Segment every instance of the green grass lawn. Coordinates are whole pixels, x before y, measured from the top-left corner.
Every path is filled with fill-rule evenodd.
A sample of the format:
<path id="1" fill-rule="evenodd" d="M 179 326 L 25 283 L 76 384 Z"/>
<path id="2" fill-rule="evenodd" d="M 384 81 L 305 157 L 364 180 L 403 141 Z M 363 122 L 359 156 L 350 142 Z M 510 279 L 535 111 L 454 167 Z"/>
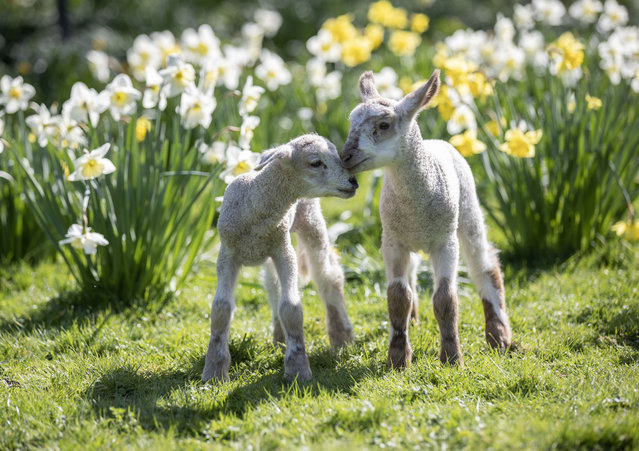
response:
<path id="1" fill-rule="evenodd" d="M 380 255 L 373 246 L 366 247 L 372 270 L 358 275 L 354 257 L 344 249 L 341 260 L 348 269 L 347 308 L 355 326 L 356 345 L 336 354 L 329 349 L 321 303 L 312 285 L 303 289 L 306 341 L 314 377 L 310 383 L 290 384 L 283 380 L 283 355 L 270 344 L 270 313 L 257 269 L 245 270 L 236 295 L 238 306 L 231 330 L 231 382 L 224 384 L 199 382 L 209 333 L 209 307 L 215 287 L 214 264 L 203 265 L 181 293 L 164 305 L 112 307 L 73 291 L 75 286 L 62 264 L 47 263 L 34 268 L 24 265 L 0 269 L 0 449 L 29 448 L 76 449 L 131 448 L 144 449 L 206 448 L 271 449 L 306 447 L 317 449 L 408 448 L 502 448 L 612 449 L 639 448 L 639 247 L 613 243 L 588 255 L 542 269 L 505 265 L 506 287 L 515 341 L 514 350 L 503 356 L 490 350 L 484 341 L 482 304 L 473 288 L 462 281 L 460 289 L 460 330 L 465 368 L 443 367 L 438 361 L 438 332 L 429 299 L 433 286 L 425 267 L 420 277 L 421 323 L 410 328 L 415 360 L 408 371 L 401 373 L 385 371 L 388 324 Z"/>

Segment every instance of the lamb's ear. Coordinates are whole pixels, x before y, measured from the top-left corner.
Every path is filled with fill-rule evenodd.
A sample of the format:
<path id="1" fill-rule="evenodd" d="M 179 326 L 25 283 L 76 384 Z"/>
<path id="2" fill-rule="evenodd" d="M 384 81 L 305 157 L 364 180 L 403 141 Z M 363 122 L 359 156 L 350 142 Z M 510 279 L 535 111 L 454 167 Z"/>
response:
<path id="1" fill-rule="evenodd" d="M 375 86 L 374 76 L 372 71 L 365 71 L 361 76 L 359 82 L 361 97 L 363 101 L 380 97 L 380 95 Z"/>
<path id="2" fill-rule="evenodd" d="M 276 160 L 286 161 L 290 158 L 291 152 L 289 146 L 280 146 L 263 152 L 260 160 L 257 166 L 253 169 L 258 171 L 264 168 L 268 164 Z"/>
<path id="3" fill-rule="evenodd" d="M 398 114 L 413 117 L 427 105 L 435 96 L 438 92 L 440 87 L 440 72 L 437 68 L 426 83 L 416 90 L 406 95 L 400 102 L 397 107 Z"/>

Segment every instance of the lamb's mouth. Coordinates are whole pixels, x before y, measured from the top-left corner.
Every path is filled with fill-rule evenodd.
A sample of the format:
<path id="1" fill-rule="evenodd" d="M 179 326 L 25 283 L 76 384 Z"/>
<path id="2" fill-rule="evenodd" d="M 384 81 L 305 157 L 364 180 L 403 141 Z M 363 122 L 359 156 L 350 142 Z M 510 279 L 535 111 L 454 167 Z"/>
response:
<path id="1" fill-rule="evenodd" d="M 365 158 L 353 165 L 347 168 L 349 172 L 353 172 L 364 163 L 368 161 L 371 158 L 367 157 Z"/>
<path id="2" fill-rule="evenodd" d="M 356 192 L 356 188 L 352 188 L 346 189 L 338 188 L 338 191 L 341 193 L 348 195 L 348 197 L 350 197 L 354 196 Z"/>

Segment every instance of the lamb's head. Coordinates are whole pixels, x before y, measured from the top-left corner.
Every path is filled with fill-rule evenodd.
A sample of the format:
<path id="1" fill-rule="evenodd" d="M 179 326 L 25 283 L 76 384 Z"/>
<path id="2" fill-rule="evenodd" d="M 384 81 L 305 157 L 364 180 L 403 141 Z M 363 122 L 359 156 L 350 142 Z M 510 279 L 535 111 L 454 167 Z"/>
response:
<path id="1" fill-rule="evenodd" d="M 407 137 L 417 115 L 432 99 L 437 94 L 440 85 L 439 70 L 435 70 L 428 81 L 420 87 L 407 95 L 399 101 L 381 97 L 375 86 L 373 73 L 369 71 L 362 74 L 359 81 L 362 102 L 354 108 L 350 115 L 350 130 L 346 141 L 341 153 L 341 157 L 346 167 L 354 173 L 386 166 L 392 163 L 396 159 L 403 140 Z"/>
<path id="2" fill-rule="evenodd" d="M 300 197 L 310 198 L 315 197 L 326 197 L 331 196 L 345 198 L 353 197 L 359 185 L 356 179 L 344 166 L 333 143 L 326 138 L 313 134 L 307 134 L 294 139 L 288 143 L 271 150 L 264 152 L 261 160 L 256 169 L 260 170 L 269 164 L 278 164 L 285 169 L 289 180 L 301 189 Z"/>

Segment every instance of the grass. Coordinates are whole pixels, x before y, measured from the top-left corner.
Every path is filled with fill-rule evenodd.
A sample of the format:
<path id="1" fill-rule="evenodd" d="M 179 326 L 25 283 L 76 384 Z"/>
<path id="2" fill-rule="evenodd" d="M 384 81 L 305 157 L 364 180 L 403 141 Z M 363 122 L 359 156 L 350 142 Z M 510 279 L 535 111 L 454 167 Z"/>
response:
<path id="1" fill-rule="evenodd" d="M 541 268 L 505 267 L 508 298 L 516 345 L 505 357 L 489 350 L 483 339 L 483 315 L 478 297 L 472 287 L 461 283 L 460 332 L 466 366 L 462 369 L 441 366 L 437 360 L 438 332 L 430 305 L 431 281 L 424 273 L 421 278 L 421 322 L 409 331 L 414 350 L 414 365 L 404 373 L 385 371 L 388 321 L 380 271 L 361 273 L 351 267 L 356 260 L 343 251 L 343 264 L 350 268 L 346 304 L 356 329 L 356 345 L 334 354 L 328 346 L 321 303 L 312 285 L 304 288 L 305 332 L 314 379 L 303 384 L 283 382 L 283 355 L 270 345 L 270 312 L 255 269 L 245 269 L 236 295 L 238 307 L 231 329 L 232 380 L 226 384 L 202 384 L 199 379 L 208 340 L 208 311 L 215 285 L 214 264 L 204 264 L 184 290 L 166 304 L 146 306 L 111 306 L 100 299 L 74 291 L 74 282 L 61 263 L 44 263 L 35 268 L 18 264 L 0 270 L 0 449 L 60 448 L 200 449 L 204 448 L 273 449 L 307 447 L 314 449 L 463 447 L 471 448 L 639 449 L 639 248 L 615 243 L 562 264 Z M 376 249 L 367 247 L 370 259 L 381 262 Z"/>

